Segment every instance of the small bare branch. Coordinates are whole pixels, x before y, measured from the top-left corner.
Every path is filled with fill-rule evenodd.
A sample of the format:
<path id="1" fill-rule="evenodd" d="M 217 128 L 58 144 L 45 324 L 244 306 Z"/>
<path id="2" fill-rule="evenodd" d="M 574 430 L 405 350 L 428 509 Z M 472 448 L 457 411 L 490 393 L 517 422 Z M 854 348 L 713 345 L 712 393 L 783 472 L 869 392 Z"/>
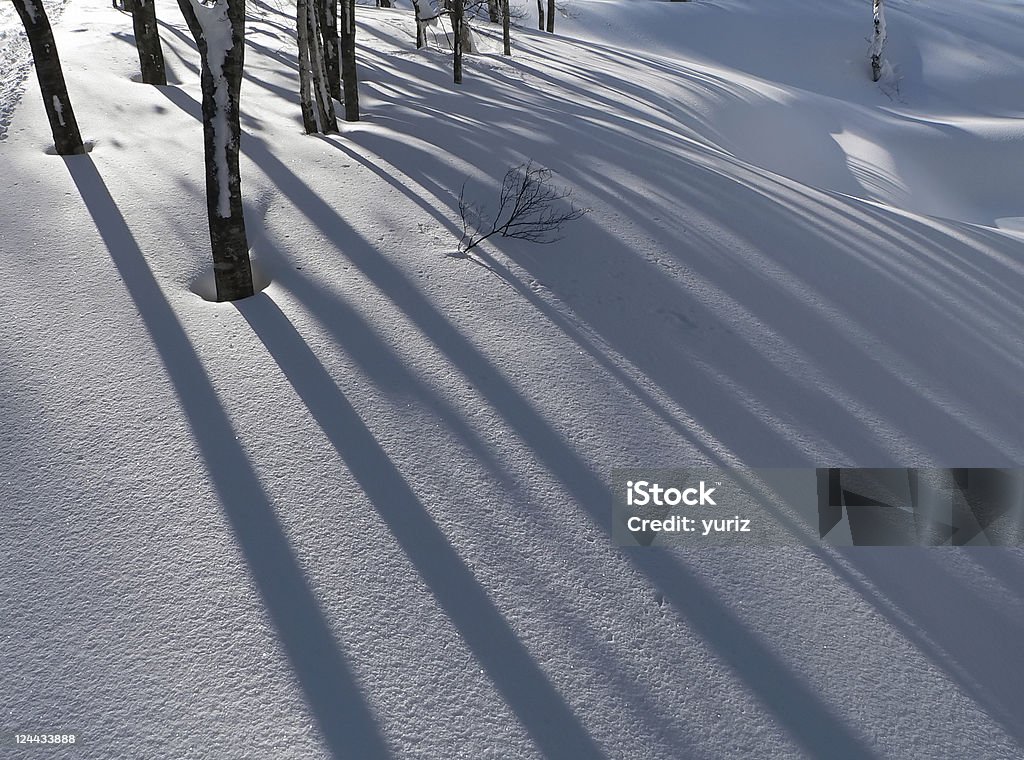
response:
<path id="1" fill-rule="evenodd" d="M 580 208 L 571 202 L 572 189 L 551 184 L 552 172 L 529 161 L 508 170 L 502 182 L 497 212 L 491 221 L 479 206 L 466 201 L 464 184 L 459 199 L 459 209 L 462 220 L 463 232 L 459 245 L 459 252 L 464 257 L 472 249 L 495 234 L 542 244 L 552 243 L 562 238 L 558 234 L 564 223 L 581 218 L 590 209 Z"/>

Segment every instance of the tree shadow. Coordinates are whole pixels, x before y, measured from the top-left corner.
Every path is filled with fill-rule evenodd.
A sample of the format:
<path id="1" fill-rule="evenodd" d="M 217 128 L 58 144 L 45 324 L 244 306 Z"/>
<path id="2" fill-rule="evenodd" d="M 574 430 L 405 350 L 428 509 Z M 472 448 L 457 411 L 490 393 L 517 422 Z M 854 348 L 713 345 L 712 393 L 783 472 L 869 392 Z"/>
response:
<path id="1" fill-rule="evenodd" d="M 144 256 L 103 179 L 89 156 L 64 158 L 70 174 L 119 274 L 152 338 L 205 461 L 210 478 L 270 618 L 331 756 L 359 760 L 391 757 L 376 720 L 293 553 L 267 493 L 263 489 L 194 348 L 145 261 Z"/>
<path id="2" fill-rule="evenodd" d="M 236 305 L 365 493 L 491 680 L 546 758 L 600 758 L 604 755 L 504 619 L 393 462 L 296 329 L 268 295 L 261 293 Z"/>
<path id="3" fill-rule="evenodd" d="M 1020 646 L 1024 625 L 985 600 L 964 580 L 949 571 L 942 562 L 944 555 L 931 549 L 876 547 L 860 547 L 840 552 L 846 566 L 842 570 L 851 586 L 861 594 L 938 667 L 942 668 L 1019 746 L 1024 747 L 1024 692 L 1019 675 L 1024 669 L 1024 649 Z M 1018 589 L 1022 576 L 1020 566 L 1006 565 L 1012 551 L 995 546 L 965 550 L 981 565 L 1014 579 Z M 835 558 L 830 564 L 839 569 Z"/>

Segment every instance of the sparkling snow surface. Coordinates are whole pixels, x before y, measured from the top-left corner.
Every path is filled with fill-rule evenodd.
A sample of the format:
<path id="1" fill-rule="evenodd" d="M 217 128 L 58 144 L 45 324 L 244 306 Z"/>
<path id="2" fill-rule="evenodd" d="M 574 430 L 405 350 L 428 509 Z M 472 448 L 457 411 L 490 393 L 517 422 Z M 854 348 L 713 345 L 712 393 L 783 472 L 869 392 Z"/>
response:
<path id="1" fill-rule="evenodd" d="M 0 153 L 0 707 L 6 758 L 467 758 L 1019 758 L 1024 752 L 1024 555 L 1018 551 L 843 550 L 621 551 L 608 539 L 610 469 L 635 464 L 1014 466 L 1024 461 L 1024 235 L 1020 234 L 1024 47 L 1019 2 L 887 2 L 887 80 L 869 81 L 870 2 L 572 0 L 555 37 L 519 28 L 508 61 L 492 28 L 478 26 L 484 54 L 466 57 L 465 85 L 453 90 L 449 56 L 415 49 L 411 10 L 358 9 L 362 120 L 327 138 L 301 134 L 292 7 L 275 0 L 249 0 L 241 175 L 253 248 L 272 285 L 238 305 L 208 303 L 189 289 L 209 267 L 197 55 L 174 3 L 157 4 L 172 86 L 141 86 L 129 19 L 103 2 L 73 1 L 56 29 L 72 102 L 92 153 L 64 159 L 45 153 L 51 141 L 37 85 L 31 78 Z M 456 249 L 459 189 L 490 202 L 507 168 L 532 157 L 593 210 L 551 247 L 499 240 L 483 249 L 492 270 L 443 255 Z M 81 742 L 53 752 L 9 744 L 11 732 L 75 731 Z"/>

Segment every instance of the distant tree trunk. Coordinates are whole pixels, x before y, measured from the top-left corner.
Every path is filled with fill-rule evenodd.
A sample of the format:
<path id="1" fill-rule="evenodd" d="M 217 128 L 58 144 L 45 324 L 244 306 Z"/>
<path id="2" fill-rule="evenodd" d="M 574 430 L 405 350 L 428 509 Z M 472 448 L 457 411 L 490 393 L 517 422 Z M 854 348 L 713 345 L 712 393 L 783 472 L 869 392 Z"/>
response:
<path id="1" fill-rule="evenodd" d="M 251 296 L 254 291 L 243 212 L 239 166 L 240 131 L 239 116 L 239 99 L 244 61 L 245 0 L 218 0 L 207 6 L 200 0 L 177 0 L 199 50 L 201 62 L 201 80 L 208 217 L 218 301 L 231 301 Z"/>
<path id="2" fill-rule="evenodd" d="M 554 32 L 555 16 L 555 0 L 547 0 L 547 32 L 552 33 Z"/>
<path id="3" fill-rule="evenodd" d="M 351 122 L 359 120 L 359 111 L 358 88 L 355 47 L 355 0 L 340 0 L 340 15 L 339 20 L 341 48 L 341 66 L 345 112 L 345 119 Z"/>
<path id="4" fill-rule="evenodd" d="M 12 0 L 25 28 L 30 45 L 46 113 L 49 121 L 56 151 L 59 155 L 82 154 L 85 150 L 69 97 L 51 27 L 41 0 Z"/>
<path id="5" fill-rule="evenodd" d="M 310 58 L 308 24 L 304 21 L 308 13 L 308 5 L 311 0 L 297 0 L 296 11 L 298 55 L 299 65 L 299 81 L 300 107 L 304 129 L 307 134 L 312 134 L 318 131 L 315 111 L 312 100 L 312 75 Z"/>
<path id="6" fill-rule="evenodd" d="M 876 82 L 881 78 L 882 57 L 886 41 L 886 23 L 884 13 L 883 0 L 873 0 L 873 24 L 874 28 L 871 46 L 871 58 L 872 80 Z"/>
<path id="7" fill-rule="evenodd" d="M 412 0 L 414 10 L 416 26 L 416 45 L 417 49 L 421 49 L 425 44 L 423 27 L 422 14 L 418 0 Z"/>
<path id="8" fill-rule="evenodd" d="M 337 120 L 332 99 L 330 95 L 324 61 L 324 55 L 322 38 L 318 20 L 320 14 L 317 6 L 322 4 L 323 0 L 307 0 L 306 6 L 306 19 L 307 31 L 310 44 L 310 62 L 320 124 L 320 131 L 324 133 L 338 132 Z"/>
<path id="9" fill-rule="evenodd" d="M 136 44 L 140 62 L 142 82 L 147 84 L 158 85 L 167 85 L 164 60 L 158 29 L 154 0 L 134 0 L 132 7 L 133 24 Z"/>
<path id="10" fill-rule="evenodd" d="M 330 96 L 340 101 L 342 100 L 340 55 L 338 26 L 339 0 L 322 0 L 317 6 L 321 10 L 320 19 L 321 34 L 323 42 L 324 58 Z"/>
<path id="11" fill-rule="evenodd" d="M 488 18 L 491 23 L 498 23 L 500 20 L 500 7 L 499 0 L 487 0 Z"/>
<path id="12" fill-rule="evenodd" d="M 510 37 L 510 17 L 509 0 L 501 0 L 501 9 L 503 32 L 503 54 L 506 56 L 511 56 Z"/>
<path id="13" fill-rule="evenodd" d="M 453 0 L 452 7 L 452 22 L 454 42 L 453 43 L 453 52 L 454 84 L 461 84 L 463 79 L 462 64 L 463 42 L 464 8 L 463 0 Z"/>
<path id="14" fill-rule="evenodd" d="M 545 17 L 544 4 L 545 0 L 537 0 L 538 12 L 538 28 L 541 32 L 545 30 Z"/>

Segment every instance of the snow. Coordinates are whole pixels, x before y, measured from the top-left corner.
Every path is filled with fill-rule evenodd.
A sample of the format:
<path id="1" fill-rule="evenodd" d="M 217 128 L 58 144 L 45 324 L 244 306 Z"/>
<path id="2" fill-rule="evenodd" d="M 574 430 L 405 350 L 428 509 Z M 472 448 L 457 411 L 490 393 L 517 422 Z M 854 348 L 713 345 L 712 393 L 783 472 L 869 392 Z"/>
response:
<path id="1" fill-rule="evenodd" d="M 0 711 L 9 730 L 76 730 L 74 757 L 464 758 L 1017 757 L 1022 753 L 1024 556 L 1019 550 L 945 552 L 909 549 L 622 550 L 609 541 L 610 470 L 626 466 L 1019 466 L 1024 454 L 1020 375 L 1024 367 L 1021 161 L 1024 43 L 1014 24 L 1020 2 L 887 3 L 889 83 L 872 84 L 865 48 L 871 19 L 866 2 L 576 0 L 555 36 L 514 29 L 512 58 L 467 55 L 464 85 L 453 89 L 449 56 L 415 49 L 412 11 L 358 8 L 362 120 L 327 138 L 301 134 L 292 5 L 250 2 L 242 106 L 242 171 L 247 227 L 269 287 L 240 304 L 211 304 L 196 294 L 209 265 L 197 53 L 174 5 L 160 12 L 171 87 L 131 84 L 138 67 L 126 17 L 101 3 L 71 2 L 55 31 L 79 125 L 96 143 L 88 156 L 48 156 L 49 130 L 37 85 L 31 79 L 0 152 L 0 191 L 8 199 L 0 244 Z M 497 239 L 481 246 L 492 271 L 448 256 L 458 245 L 458 191 L 493 207 L 504 171 L 533 158 L 591 210 L 550 247 Z M 501 31 L 480 22 L 474 31 L 493 46 Z M 39 755 L 7 744 L 5 759 Z"/>
<path id="2" fill-rule="evenodd" d="M 65 126 L 65 120 L 63 114 L 63 107 L 58 96 L 54 95 L 52 98 L 53 107 L 57 114 L 58 119 L 61 126 Z"/>

